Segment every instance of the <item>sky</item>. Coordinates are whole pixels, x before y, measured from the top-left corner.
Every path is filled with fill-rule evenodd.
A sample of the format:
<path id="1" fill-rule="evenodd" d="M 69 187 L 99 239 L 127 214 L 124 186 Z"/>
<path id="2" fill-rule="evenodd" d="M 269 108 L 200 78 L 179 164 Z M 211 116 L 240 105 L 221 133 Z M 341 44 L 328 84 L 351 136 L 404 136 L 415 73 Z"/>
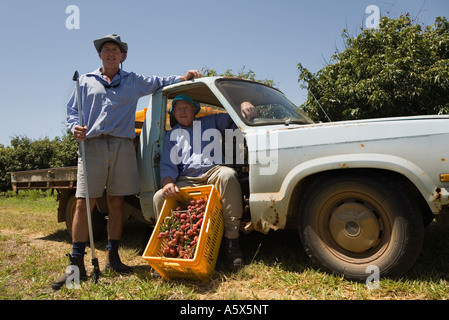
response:
<path id="1" fill-rule="evenodd" d="M 366 9 L 372 4 L 379 9 L 380 16 L 395 18 L 407 13 L 419 24 L 432 26 L 437 16 L 449 16 L 449 0 L 342 0 L 336 1 L 268 0 L 172 0 L 168 1 L 138 0 L 119 1 L 115 0 L 0 0 L 0 60 L 2 64 L 0 80 L 0 144 L 8 146 L 14 136 L 25 136 L 34 140 L 46 138 L 53 139 L 66 133 L 66 105 L 74 86 L 72 78 L 76 70 L 81 74 L 90 72 L 102 65 L 93 45 L 93 40 L 115 32 L 129 45 L 128 57 L 123 66 L 124 70 L 150 76 L 184 75 L 190 69 L 210 68 L 221 74 L 230 68 L 235 74 L 243 67 L 254 72 L 257 79 L 272 79 L 293 103 L 299 106 L 307 99 L 307 93 L 298 82 L 298 62 L 315 74 L 326 65 L 336 50 L 345 50 L 341 35 L 344 28 L 355 37 L 367 23 L 373 23 L 374 12 Z M 141 110 L 148 105 L 149 97 L 139 99 L 137 110 Z"/>

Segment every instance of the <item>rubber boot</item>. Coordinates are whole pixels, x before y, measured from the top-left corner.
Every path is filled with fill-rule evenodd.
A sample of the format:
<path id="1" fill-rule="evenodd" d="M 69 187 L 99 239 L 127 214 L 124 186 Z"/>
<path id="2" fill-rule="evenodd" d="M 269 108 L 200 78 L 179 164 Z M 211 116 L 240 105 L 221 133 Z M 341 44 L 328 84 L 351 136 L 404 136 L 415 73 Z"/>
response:
<path id="1" fill-rule="evenodd" d="M 107 251 L 107 256 L 105 270 L 107 270 L 111 269 L 119 273 L 130 273 L 132 272 L 132 268 L 122 263 L 119 256 L 117 247 L 115 247 Z"/>
<path id="2" fill-rule="evenodd" d="M 243 255 L 239 247 L 239 240 L 238 238 L 234 239 L 231 239 L 225 238 L 225 247 L 226 259 L 227 267 L 231 270 L 235 270 L 243 266 Z"/>
<path id="3" fill-rule="evenodd" d="M 69 258 L 69 266 L 73 266 L 78 268 L 79 272 L 79 280 L 86 281 L 87 279 L 87 275 L 84 263 L 84 258 L 83 256 L 79 257 L 74 257 L 70 254 L 66 254 Z M 68 278 L 74 274 L 75 270 L 72 268 L 67 267 L 65 272 L 62 276 L 55 280 L 52 284 L 52 288 L 53 290 L 57 290 L 61 289 L 62 286 L 67 283 Z"/>

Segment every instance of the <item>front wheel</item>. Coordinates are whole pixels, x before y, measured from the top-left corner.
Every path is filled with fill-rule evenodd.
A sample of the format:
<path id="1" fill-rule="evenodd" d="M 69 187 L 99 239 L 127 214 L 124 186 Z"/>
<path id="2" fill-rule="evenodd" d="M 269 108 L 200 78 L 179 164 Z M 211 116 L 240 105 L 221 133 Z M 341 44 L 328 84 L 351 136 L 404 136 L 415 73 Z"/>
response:
<path id="1" fill-rule="evenodd" d="M 302 243 L 310 258 L 325 270 L 343 275 L 348 279 L 361 281 L 366 279 L 371 273 L 372 267 L 378 267 L 380 277 L 398 277 L 404 274 L 414 264 L 420 253 L 424 235 L 423 220 L 418 207 L 406 195 L 401 188 L 389 180 L 382 177 L 364 177 L 349 175 L 330 178 L 324 182 L 315 182 L 307 191 L 299 212 L 299 231 Z"/>

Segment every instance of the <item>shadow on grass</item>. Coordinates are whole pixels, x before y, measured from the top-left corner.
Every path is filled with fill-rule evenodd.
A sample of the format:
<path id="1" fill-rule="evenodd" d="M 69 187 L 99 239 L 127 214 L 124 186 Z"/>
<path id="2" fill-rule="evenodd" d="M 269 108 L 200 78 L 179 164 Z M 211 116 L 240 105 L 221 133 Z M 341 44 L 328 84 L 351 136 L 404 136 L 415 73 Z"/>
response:
<path id="1" fill-rule="evenodd" d="M 293 272 L 300 272 L 312 265 L 304 250 L 297 231 L 295 230 L 280 230 L 276 231 L 271 231 L 267 234 L 263 234 L 258 232 L 253 232 L 249 234 L 242 234 L 240 237 L 240 245 L 245 257 L 245 264 L 249 264 L 255 262 L 261 262 L 267 265 L 276 265 L 286 271 Z"/>
<path id="2" fill-rule="evenodd" d="M 426 228 L 423 247 L 420 255 L 414 266 L 411 269 L 403 278 L 410 280 L 425 280 L 438 282 L 440 279 L 449 280 L 449 225 L 436 224 L 432 224 Z"/>
<path id="3" fill-rule="evenodd" d="M 71 243 L 71 238 L 68 232 L 64 229 L 60 229 L 55 232 L 50 234 L 49 234 L 46 236 L 39 238 L 41 240 L 51 241 L 67 243 Z"/>
<path id="4" fill-rule="evenodd" d="M 247 235 L 242 235 L 240 243 L 245 255 L 245 263 L 250 263 L 253 261 L 260 261 L 268 265 L 272 265 L 276 264 L 285 271 L 292 272 L 302 272 L 307 269 L 319 269 L 309 258 L 303 248 L 297 230 L 281 230 L 272 232 L 266 235 L 255 232 Z M 419 257 L 413 267 L 401 278 L 405 280 L 424 280 L 437 282 L 441 280 L 449 280 L 449 237 L 449 225 L 431 224 L 425 231 L 423 247 Z"/>

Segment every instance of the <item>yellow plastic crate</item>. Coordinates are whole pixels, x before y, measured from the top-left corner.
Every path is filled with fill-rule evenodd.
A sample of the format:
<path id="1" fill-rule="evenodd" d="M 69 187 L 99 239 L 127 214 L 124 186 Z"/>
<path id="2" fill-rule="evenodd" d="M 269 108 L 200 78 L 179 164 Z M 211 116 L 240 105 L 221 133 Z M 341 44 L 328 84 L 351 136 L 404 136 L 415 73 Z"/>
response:
<path id="1" fill-rule="evenodd" d="M 214 272 L 224 229 L 221 201 L 220 196 L 214 185 L 207 185 L 203 186 L 181 188 L 178 196 L 173 198 L 166 199 L 156 225 L 144 252 L 142 258 L 148 262 L 164 279 L 168 279 L 179 278 L 200 280 L 204 282 L 208 281 Z M 207 203 L 202 226 L 200 230 L 197 247 L 193 259 L 172 258 L 163 256 L 163 249 L 169 240 L 165 238 L 157 239 L 160 227 L 166 217 L 170 215 L 172 209 L 186 202 L 190 199 L 201 199 L 199 198 L 207 199 Z"/>

